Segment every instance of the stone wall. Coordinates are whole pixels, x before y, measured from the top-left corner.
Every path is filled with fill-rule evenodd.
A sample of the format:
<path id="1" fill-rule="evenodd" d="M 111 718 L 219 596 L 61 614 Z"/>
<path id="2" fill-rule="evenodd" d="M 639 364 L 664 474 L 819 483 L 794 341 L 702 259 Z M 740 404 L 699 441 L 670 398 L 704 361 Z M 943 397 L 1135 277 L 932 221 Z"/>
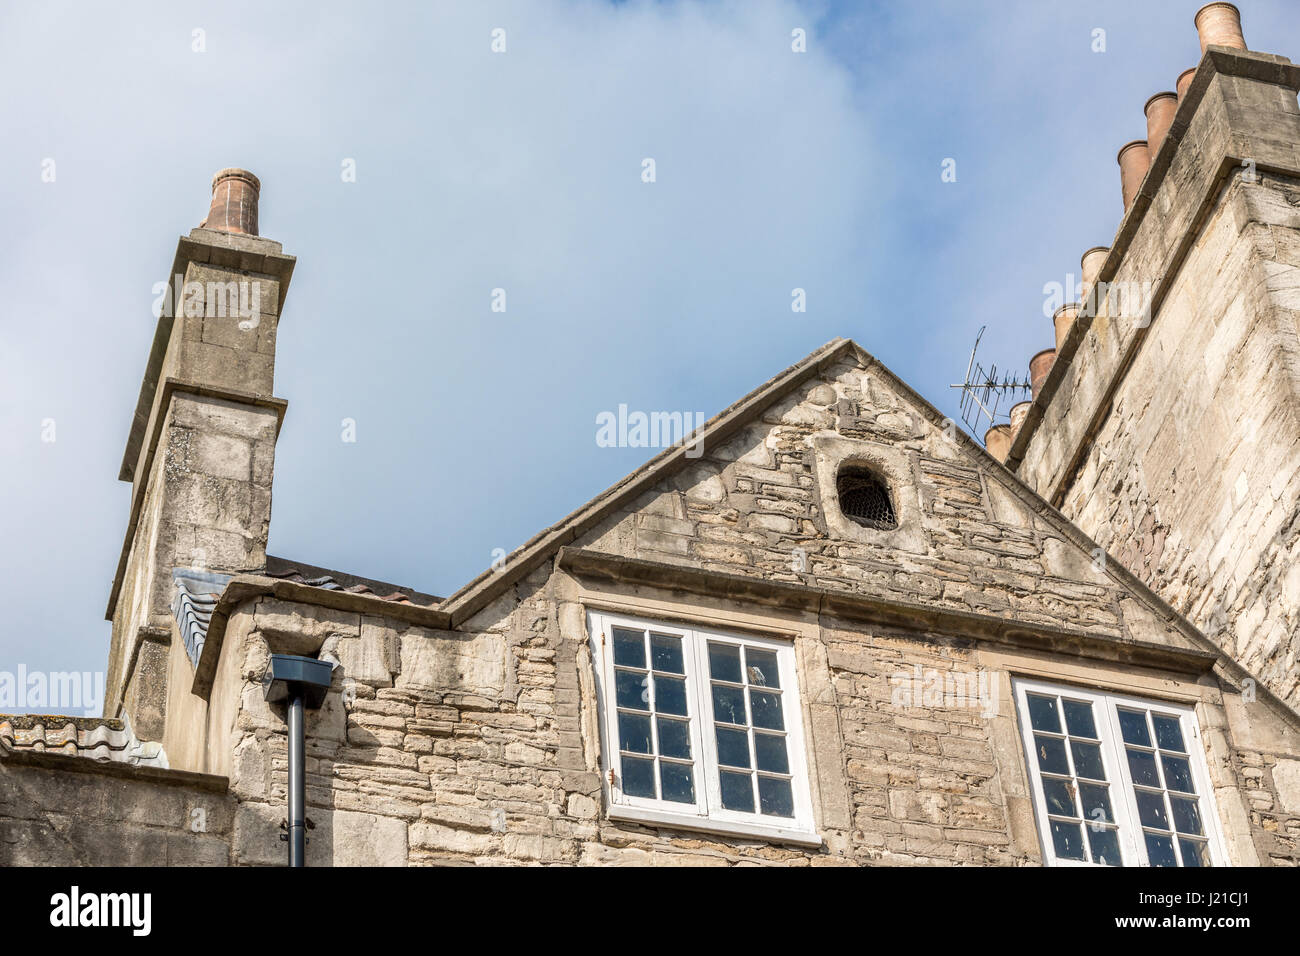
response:
<path id="1" fill-rule="evenodd" d="M 1280 695 L 1295 704 L 1300 686 L 1300 551 L 1300 437 L 1295 373 L 1300 363 L 1293 290 L 1300 289 L 1300 182 L 1263 175 L 1255 185 L 1236 181 L 1224 193 L 1175 284 L 1066 497 L 1063 511 L 1129 568 Z"/>
<path id="2" fill-rule="evenodd" d="M 1207 54 L 1102 269 L 1101 281 L 1152 303 L 1150 315 L 1103 300 L 1095 318 L 1076 321 L 1008 459 L 1024 480 L 1293 707 L 1300 702 L 1300 360 L 1297 318 L 1300 283 L 1300 109 L 1295 98 L 1300 72 L 1284 58 L 1214 48 Z"/>
<path id="3" fill-rule="evenodd" d="M 62 865 L 66 866 L 179 865 L 226 865 L 231 862 L 230 847 L 234 803 L 221 777 L 128 765 L 86 757 L 15 751 L 0 744 L 0 866 Z"/>

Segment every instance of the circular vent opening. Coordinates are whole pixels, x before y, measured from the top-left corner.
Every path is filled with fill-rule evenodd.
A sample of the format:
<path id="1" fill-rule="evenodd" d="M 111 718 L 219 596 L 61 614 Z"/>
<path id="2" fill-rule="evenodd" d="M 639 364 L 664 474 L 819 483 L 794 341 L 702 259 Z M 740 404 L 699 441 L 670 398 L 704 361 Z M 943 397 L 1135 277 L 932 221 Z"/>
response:
<path id="1" fill-rule="evenodd" d="M 897 528 L 897 518 L 888 487 L 882 479 L 868 469 L 858 467 L 842 469 L 837 480 L 837 492 L 840 509 L 846 517 L 863 526 L 879 530 L 892 530 Z"/>

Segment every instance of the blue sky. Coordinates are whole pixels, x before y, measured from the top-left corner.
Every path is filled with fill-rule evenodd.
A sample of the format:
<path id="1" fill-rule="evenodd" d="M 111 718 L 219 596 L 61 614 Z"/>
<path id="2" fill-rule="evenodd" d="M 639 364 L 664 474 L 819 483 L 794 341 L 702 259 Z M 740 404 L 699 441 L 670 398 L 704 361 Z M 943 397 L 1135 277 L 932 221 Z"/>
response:
<path id="1" fill-rule="evenodd" d="M 129 486 L 115 480 L 154 328 L 152 287 L 170 267 L 177 238 L 204 218 L 213 171 L 242 165 L 262 177 L 261 231 L 299 259 L 279 333 L 276 393 L 290 402 L 276 461 L 270 553 L 446 595 L 508 551 L 640 465 L 654 450 L 597 446 L 595 416 L 618 408 L 714 413 L 834 336 L 853 337 L 949 415 L 977 328 L 988 325 L 980 355 L 1018 371 L 1053 339 L 1042 287 L 1076 273 L 1084 249 L 1110 243 L 1121 216 L 1117 148 L 1144 135 L 1143 102 L 1199 60 L 1193 2 L 596 3 L 540 1 L 514 4 L 136 4 L 129 7 L 25 2 L 0 4 L 0 220 L 8 226 L 1 260 L 0 529 L 0 670 L 103 670 L 110 636 L 103 614 L 128 515 Z M 1254 49 L 1300 54 L 1300 25 L 1288 0 L 1242 0 L 1245 36 Z M 792 288 L 806 289 L 807 312 L 790 311 Z M 340 441 L 341 419 L 357 421 L 357 442 Z M 807 53 L 791 52 L 793 29 L 807 30 Z M 507 312 L 490 310 L 492 289 L 506 289 Z M 492 29 L 506 30 L 506 53 L 490 51 Z M 641 182 L 645 157 L 656 160 L 656 182 Z M 53 418 L 58 440 L 43 443 L 41 422 Z M 947 158 L 956 160 L 957 182 L 940 181 Z M 1105 30 L 1106 52 L 1093 52 L 1093 30 Z M 55 182 L 41 181 L 44 160 L 54 159 Z M 350 158 L 357 182 L 339 175 Z"/>

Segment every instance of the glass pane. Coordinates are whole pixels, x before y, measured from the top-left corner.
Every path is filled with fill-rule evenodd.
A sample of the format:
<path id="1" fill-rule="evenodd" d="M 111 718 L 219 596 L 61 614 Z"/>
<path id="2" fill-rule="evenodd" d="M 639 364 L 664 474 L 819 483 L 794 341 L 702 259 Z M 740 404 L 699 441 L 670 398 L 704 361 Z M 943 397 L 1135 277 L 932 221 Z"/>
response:
<path id="1" fill-rule="evenodd" d="M 1127 743 L 1150 747 L 1151 742 L 1146 720 L 1146 713 L 1119 709 L 1118 713 L 1123 739 Z"/>
<path id="2" fill-rule="evenodd" d="M 691 757 L 690 746 L 689 725 L 686 721 L 671 720 L 660 717 L 657 721 L 657 728 L 659 740 L 659 753 L 664 756 L 686 759 Z"/>
<path id="3" fill-rule="evenodd" d="M 1113 829 L 1099 829 L 1089 826 L 1087 830 L 1088 839 L 1094 863 L 1101 865 L 1116 866 L 1123 865 L 1117 837 L 1117 831 Z"/>
<path id="4" fill-rule="evenodd" d="M 1154 725 L 1157 744 L 1161 749 L 1182 752 L 1186 752 L 1180 725 L 1178 718 L 1166 715 L 1152 714 L 1152 721 Z"/>
<path id="5" fill-rule="evenodd" d="M 779 694 L 755 690 L 750 690 L 750 697 L 751 712 L 754 726 L 776 730 L 784 730 L 784 725 L 781 707 L 781 698 Z"/>
<path id="6" fill-rule="evenodd" d="M 649 684 L 648 675 L 644 672 L 630 671 L 615 671 L 617 707 L 649 711 Z"/>
<path id="7" fill-rule="evenodd" d="M 1084 818 L 1091 823 L 1113 823 L 1114 819 L 1109 796 L 1109 788 L 1092 784 L 1083 783 L 1079 784 L 1079 794 L 1082 805 Z"/>
<path id="8" fill-rule="evenodd" d="M 1066 755 L 1064 741 L 1057 738 L 1035 735 L 1035 743 L 1040 769 L 1044 772 L 1069 776 L 1069 767 Z"/>
<path id="9" fill-rule="evenodd" d="M 1063 699 L 1062 706 L 1065 714 L 1066 724 L 1070 735 L 1094 739 L 1098 739 L 1091 704 L 1086 702 Z"/>
<path id="10" fill-rule="evenodd" d="M 778 773 L 788 773 L 789 769 L 785 738 L 781 736 L 756 733 L 754 737 L 757 769 Z"/>
<path id="11" fill-rule="evenodd" d="M 1071 787 L 1068 781 L 1051 778 L 1044 778 L 1043 783 L 1045 800 L 1048 813 L 1053 814 L 1073 817 L 1078 816 Z"/>
<path id="12" fill-rule="evenodd" d="M 655 798 L 654 761 L 639 758 L 621 757 L 623 792 L 629 796 Z"/>
<path id="13" fill-rule="evenodd" d="M 662 797 L 665 801 L 695 804 L 692 767 L 687 765 L 660 762 Z"/>
<path id="14" fill-rule="evenodd" d="M 1162 753 L 1161 761 L 1165 774 L 1166 786 L 1169 790 L 1187 793 L 1196 793 L 1192 782 L 1189 763 L 1187 758 L 1173 757 Z"/>
<path id="15" fill-rule="evenodd" d="M 751 685 L 779 688 L 780 684 L 776 653 L 747 646 L 745 652 L 748 681 Z"/>
<path id="16" fill-rule="evenodd" d="M 1161 788 L 1156 768 L 1154 753 L 1150 752 L 1127 749 L 1127 755 L 1133 783 L 1140 786 L 1148 786 L 1156 788 Z"/>
<path id="17" fill-rule="evenodd" d="M 1183 867 L 1210 867 L 1211 863 L 1207 843 L 1180 838 L 1179 842 L 1182 855 Z"/>
<path id="18" fill-rule="evenodd" d="M 640 631 L 615 627 L 613 631 L 615 665 L 637 668 L 645 668 L 644 634 Z"/>
<path id="19" fill-rule="evenodd" d="M 621 750 L 649 754 L 653 753 L 650 726 L 650 719 L 648 715 L 634 714 L 620 712 L 618 716 L 619 736 Z"/>
<path id="20" fill-rule="evenodd" d="M 1139 812 L 1140 820 L 1143 826 L 1166 830 L 1170 829 L 1164 803 L 1163 793 L 1136 791 L 1135 796 Z"/>
<path id="21" fill-rule="evenodd" d="M 1177 865 L 1171 838 L 1167 835 L 1162 835 L 1147 833 L 1145 839 L 1149 862 L 1150 866 L 1173 867 Z"/>
<path id="22" fill-rule="evenodd" d="M 786 817 L 793 817 L 794 813 L 791 783 L 787 779 L 772 778 L 760 776 L 758 781 L 760 812 L 764 814 Z"/>
<path id="23" fill-rule="evenodd" d="M 723 765 L 746 768 L 750 768 L 750 758 L 748 734 L 744 731 L 731 730 L 720 727 L 716 727 L 716 737 L 719 763 Z"/>
<path id="24" fill-rule="evenodd" d="M 652 665 L 655 670 L 684 674 L 684 667 L 681 637 L 651 633 L 651 642 Z"/>
<path id="25" fill-rule="evenodd" d="M 1171 797 L 1170 802 L 1173 819 L 1178 832 L 1185 834 L 1201 835 L 1203 831 L 1198 805 L 1196 799 L 1190 799 Z"/>
<path id="26" fill-rule="evenodd" d="M 1027 699 L 1031 725 L 1032 729 L 1059 733 L 1061 729 L 1055 698 L 1028 694 Z"/>
<path id="27" fill-rule="evenodd" d="M 688 712 L 687 708 L 685 684 L 684 679 L 655 676 L 655 712 L 685 716 Z"/>
<path id="28" fill-rule="evenodd" d="M 750 775 L 722 771 L 720 775 L 720 781 L 722 804 L 725 809 L 753 813 L 754 809 L 752 785 Z"/>
<path id="29" fill-rule="evenodd" d="M 744 699 L 744 692 L 742 688 L 714 684 L 711 688 L 715 722 L 743 725 L 748 725 Z"/>
<path id="30" fill-rule="evenodd" d="M 1058 858 L 1066 859 L 1081 860 L 1085 859 L 1081 832 L 1079 824 L 1053 820 L 1050 823 L 1055 852 Z"/>
<path id="31" fill-rule="evenodd" d="M 738 646 L 710 642 L 708 646 L 709 651 L 710 673 L 712 679 L 738 683 L 742 682 L 741 673 L 740 652 Z"/>
<path id="32" fill-rule="evenodd" d="M 1074 760 L 1076 776 L 1097 780 L 1106 780 L 1099 744 L 1095 744 L 1071 740 L 1071 748 Z"/>

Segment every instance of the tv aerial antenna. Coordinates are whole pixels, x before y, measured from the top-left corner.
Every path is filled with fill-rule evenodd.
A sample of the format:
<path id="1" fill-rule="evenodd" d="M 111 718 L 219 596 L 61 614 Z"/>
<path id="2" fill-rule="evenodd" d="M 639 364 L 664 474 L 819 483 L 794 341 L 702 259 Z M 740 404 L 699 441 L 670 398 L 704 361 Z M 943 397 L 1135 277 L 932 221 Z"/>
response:
<path id="1" fill-rule="evenodd" d="M 976 361 L 978 346 L 987 326 L 981 326 L 970 354 L 965 380 L 949 387 L 961 390 L 959 404 L 963 422 L 978 437 L 1000 420 L 1009 421 L 1009 410 L 1019 396 L 1031 394 L 1031 386 L 1028 376 L 1020 378 L 1010 372 L 1000 373 L 995 363 L 986 368 Z M 1002 411 L 1004 401 L 1007 407 L 1007 414 Z"/>

